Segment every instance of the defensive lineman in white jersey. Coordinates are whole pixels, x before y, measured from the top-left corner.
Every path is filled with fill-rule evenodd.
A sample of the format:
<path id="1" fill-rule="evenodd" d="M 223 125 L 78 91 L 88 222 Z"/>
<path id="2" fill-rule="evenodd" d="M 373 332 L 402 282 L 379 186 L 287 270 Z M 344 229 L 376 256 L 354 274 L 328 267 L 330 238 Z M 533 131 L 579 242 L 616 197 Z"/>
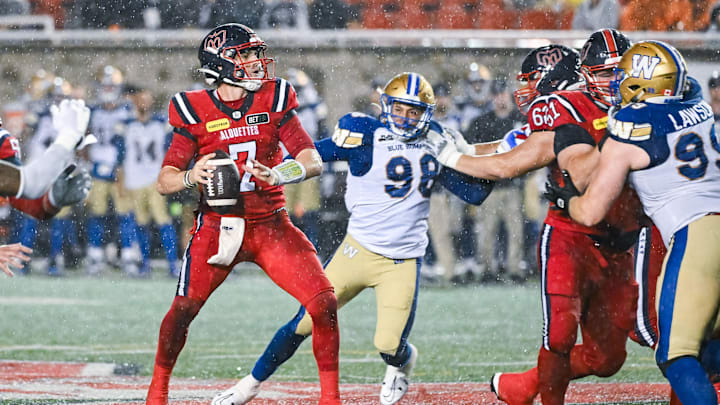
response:
<path id="1" fill-rule="evenodd" d="M 435 180 L 468 203 L 481 204 L 492 189 L 491 183 L 471 178 L 440 166 L 426 138 L 429 132 L 446 132 L 441 125 L 431 119 L 435 102 L 432 87 L 420 74 L 404 73 L 392 78 L 385 87 L 381 98 L 383 113 L 380 119 L 358 113 L 347 114 L 340 119 L 332 137 L 315 143 L 323 161 L 347 161 L 349 165 L 345 200 L 350 216 L 346 237 L 325 269 L 341 307 L 367 288 L 375 289 L 377 305 L 377 320 L 374 343 L 387 366 L 380 396 L 381 404 L 394 404 L 404 396 L 408 387 L 408 380 L 418 355 L 417 349 L 407 341 L 415 315 L 419 269 L 428 244 L 427 227 L 430 197 Z M 260 386 L 283 362 L 290 358 L 303 340 L 311 334 L 311 320 L 302 307 L 296 316 L 279 330 L 256 364 L 252 372 L 233 387 L 215 397 L 212 405 L 235 405 L 247 403 L 258 394 Z"/>
<path id="2" fill-rule="evenodd" d="M 656 362 L 683 404 L 717 405 L 717 395 L 707 375 L 719 369 L 720 341 L 716 339 L 720 301 L 720 204 L 720 143 L 714 129 L 712 109 L 703 99 L 698 83 L 687 75 L 687 69 L 681 54 L 670 45 L 657 41 L 635 43 L 622 57 L 616 79 L 613 84 L 616 101 L 622 108 L 611 116 L 608 122 L 609 138 L 602 147 L 599 167 L 584 195 L 578 197 L 570 178 L 566 175 L 565 186 L 550 185 L 550 198 L 567 208 L 574 219 L 586 225 L 592 225 L 602 219 L 628 177 L 640 197 L 645 210 L 659 229 L 669 249 L 658 282 L 657 299 L 659 338 L 656 349 Z"/>

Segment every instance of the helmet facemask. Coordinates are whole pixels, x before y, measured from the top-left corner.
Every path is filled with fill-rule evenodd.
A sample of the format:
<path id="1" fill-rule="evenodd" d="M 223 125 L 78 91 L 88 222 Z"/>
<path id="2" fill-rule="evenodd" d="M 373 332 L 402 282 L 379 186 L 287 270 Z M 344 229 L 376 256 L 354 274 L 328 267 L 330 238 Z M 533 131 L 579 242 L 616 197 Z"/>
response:
<path id="1" fill-rule="evenodd" d="M 393 77 L 383 88 L 380 99 L 382 113 L 380 117 L 386 127 L 395 135 L 404 141 L 410 141 L 424 135 L 429 128 L 429 124 L 435 109 L 435 96 L 432 87 L 424 77 L 416 73 L 406 72 Z M 407 115 L 415 115 L 411 118 Z M 404 107 L 396 107 L 402 105 Z"/>
<path id="2" fill-rule="evenodd" d="M 406 141 L 413 140 L 426 133 L 431 119 L 435 109 L 435 105 L 408 99 L 390 96 L 386 94 L 382 94 L 380 99 L 382 110 L 382 118 L 388 128 L 397 136 Z M 409 106 L 419 109 L 423 111 L 418 119 L 414 119 L 404 116 L 393 114 L 395 103 L 403 104 Z"/>
<path id="3" fill-rule="evenodd" d="M 595 100 L 608 106 L 612 105 L 611 84 L 615 78 L 615 68 L 620 58 L 618 57 L 614 63 L 610 63 L 594 66 L 583 66 L 580 68 L 585 79 L 586 87 Z"/>
<path id="4" fill-rule="evenodd" d="M 521 87 L 513 92 L 515 102 L 519 109 L 523 114 L 527 113 L 529 107 L 533 100 L 540 94 L 536 87 L 542 76 L 540 70 L 536 70 L 529 73 L 520 73 L 517 75 L 517 79 L 520 83 Z"/>

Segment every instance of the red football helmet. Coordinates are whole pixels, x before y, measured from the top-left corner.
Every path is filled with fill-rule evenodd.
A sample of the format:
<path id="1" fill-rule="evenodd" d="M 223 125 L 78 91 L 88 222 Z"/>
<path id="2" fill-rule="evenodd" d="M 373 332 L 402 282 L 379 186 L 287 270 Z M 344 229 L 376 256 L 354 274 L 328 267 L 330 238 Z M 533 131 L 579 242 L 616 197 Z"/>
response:
<path id="1" fill-rule="evenodd" d="M 630 41 L 625 35 L 614 29 L 601 29 L 593 33 L 586 42 L 583 47 L 581 53 L 581 69 L 582 73 L 585 78 L 587 88 L 594 99 L 608 106 L 612 104 L 610 94 L 610 83 L 614 78 L 614 69 L 619 62 L 622 56 L 632 45 Z"/>

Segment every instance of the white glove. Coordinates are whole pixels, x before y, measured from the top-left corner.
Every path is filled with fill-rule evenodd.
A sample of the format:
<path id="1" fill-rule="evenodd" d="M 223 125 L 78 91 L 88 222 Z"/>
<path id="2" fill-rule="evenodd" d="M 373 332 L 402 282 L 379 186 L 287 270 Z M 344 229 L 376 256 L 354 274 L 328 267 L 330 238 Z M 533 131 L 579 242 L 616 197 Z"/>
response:
<path id="1" fill-rule="evenodd" d="M 434 153 L 436 158 L 440 164 L 450 168 L 455 168 L 459 159 L 463 154 L 457 150 L 457 146 L 453 137 L 444 133 L 442 134 L 434 131 L 430 131 L 427 138 L 430 146 Z"/>
<path id="2" fill-rule="evenodd" d="M 527 125 L 521 126 L 523 127 L 513 129 L 507 132 L 504 136 L 501 143 L 496 149 L 496 153 L 502 153 L 507 152 L 511 150 L 517 146 L 525 141 L 528 137 L 528 131 Z"/>
<path id="3" fill-rule="evenodd" d="M 454 129 L 448 128 L 444 128 L 444 131 L 454 138 L 455 143 L 458 151 L 463 154 L 470 155 L 475 155 L 475 147 L 467 142 L 461 132 Z"/>
<path id="4" fill-rule="evenodd" d="M 56 180 L 52 185 L 49 195 L 50 202 L 54 207 L 59 208 L 75 204 L 84 200 L 88 196 L 92 182 L 91 177 L 87 170 L 81 168 L 76 171 L 76 164 L 70 164 Z"/>
<path id="5" fill-rule="evenodd" d="M 50 107 L 52 118 L 53 126 L 58 135 L 55 142 L 70 151 L 73 151 L 80 146 L 83 146 L 88 143 L 83 142 L 85 137 L 90 116 L 90 111 L 83 100 L 79 99 L 63 99 L 59 105 L 54 105 Z"/>

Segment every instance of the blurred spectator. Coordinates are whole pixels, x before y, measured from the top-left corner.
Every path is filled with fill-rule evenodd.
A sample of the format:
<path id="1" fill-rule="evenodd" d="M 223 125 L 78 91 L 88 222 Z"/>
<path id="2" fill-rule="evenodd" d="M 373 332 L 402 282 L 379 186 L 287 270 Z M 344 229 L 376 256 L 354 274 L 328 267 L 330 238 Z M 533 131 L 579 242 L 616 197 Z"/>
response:
<path id="1" fill-rule="evenodd" d="M 67 11 L 72 3 L 72 0 L 29 0 L 31 5 L 31 14 L 39 14 L 50 15 L 54 20 L 56 28 L 64 28 L 67 15 Z"/>
<path id="2" fill-rule="evenodd" d="M 168 29 L 179 29 L 189 27 L 204 26 L 200 21 L 200 13 L 206 6 L 209 10 L 208 2 L 204 1 L 199 4 L 194 0 L 157 0 L 157 7 L 160 13 L 160 20 L 161 28 Z M 210 13 L 209 11 L 205 15 L 209 18 Z"/>
<path id="3" fill-rule="evenodd" d="M 492 111 L 480 115 L 473 119 L 467 127 L 464 133 L 469 143 L 481 143 L 494 141 L 500 138 L 509 130 L 520 126 L 525 120 L 524 115 L 516 108 L 513 97 L 506 80 L 502 79 L 498 79 L 490 82 L 490 90 L 487 99 L 491 101 Z"/>
<path id="4" fill-rule="evenodd" d="M 620 30 L 682 31 L 705 30 L 710 24 L 710 0 L 636 0 L 627 3 L 620 17 Z M 648 12 L 648 10 L 656 10 L 659 12 Z"/>
<path id="5" fill-rule="evenodd" d="M 718 1 L 713 7 L 710 13 L 709 30 L 715 31 L 719 31 L 720 29 L 720 1 Z"/>
<path id="6" fill-rule="evenodd" d="M 455 242 L 459 236 L 462 225 L 462 220 L 465 203 L 442 187 L 434 189 L 430 197 L 430 208 L 428 222 L 430 239 L 436 260 L 431 271 L 425 271 L 427 277 L 440 276 L 445 283 L 449 283 L 455 274 L 458 261 L 458 256 Z M 433 85 L 436 101 L 436 108 L 432 119 L 441 123 L 446 127 L 459 130 L 460 126 L 460 118 L 459 113 L 454 107 L 448 85 L 442 82 Z"/>
<path id="7" fill-rule="evenodd" d="M 261 17 L 265 9 L 265 2 L 262 0 L 205 0 L 199 7 L 198 23 L 200 27 L 209 28 L 213 28 L 225 23 L 236 22 L 246 25 L 252 28 L 259 27 Z"/>
<path id="8" fill-rule="evenodd" d="M 619 23 L 620 6 L 616 0 L 586 0 L 578 6 L 574 13 L 572 24 L 572 28 L 578 30 L 590 30 L 592 31 L 603 28 L 617 28 Z"/>
<path id="9" fill-rule="evenodd" d="M 359 19 L 356 9 L 352 8 L 348 4 L 341 0 L 315 0 L 310 7 L 309 16 L 309 20 L 310 26 L 314 29 L 337 29 L 346 28 L 350 21 Z"/>
<path id="10" fill-rule="evenodd" d="M 29 14 L 30 6 L 27 0 L 0 0 L 0 15 L 18 15 Z"/>
<path id="11" fill-rule="evenodd" d="M 490 107 L 490 88 L 492 75 L 489 69 L 484 65 L 476 63 L 471 63 L 466 73 L 465 79 L 462 85 L 463 94 L 458 104 L 462 117 L 462 128 L 466 130 L 470 122 L 478 116 L 487 112 Z"/>
<path id="12" fill-rule="evenodd" d="M 443 126 L 451 128 L 460 131 L 462 123 L 462 118 L 460 112 L 454 104 L 452 98 L 450 86 L 444 83 L 436 83 L 433 87 L 436 99 L 436 106 L 433 119 L 443 124 Z"/>
<path id="13" fill-rule="evenodd" d="M 527 264 L 524 260 L 523 243 L 524 238 L 522 205 L 523 199 L 523 179 L 510 179 L 496 182 L 494 190 L 481 207 L 475 207 L 476 235 L 483 282 L 491 282 L 499 279 L 500 268 L 504 258 L 498 256 L 501 251 L 505 250 L 504 268 L 511 282 L 523 282 L 526 277 Z M 507 131 L 520 127 L 524 121 L 524 117 L 515 107 L 512 95 L 505 80 L 494 80 L 491 87 L 492 99 L 492 110 L 478 117 L 472 122 L 466 135 L 470 143 L 491 142 L 502 138 Z M 502 223 L 505 228 L 507 249 L 500 249 L 499 231 Z"/>
<path id="14" fill-rule="evenodd" d="M 383 88 L 386 83 L 385 77 L 377 76 L 368 81 L 368 86 L 363 88 L 363 94 L 353 99 L 352 105 L 353 111 L 364 113 L 371 116 L 376 117 L 379 115 L 381 110 L 380 103 L 381 88 Z"/>
<path id="15" fill-rule="evenodd" d="M 310 27 L 307 5 L 305 0 L 267 0 L 265 7 L 265 11 L 261 18 L 259 28 L 264 29 L 289 29 L 308 30 Z"/>
<path id="16" fill-rule="evenodd" d="M 710 102 L 715 118 L 716 122 L 720 121 L 720 71 L 714 71 L 711 77 L 708 82 L 709 94 L 710 98 Z"/>
<path id="17" fill-rule="evenodd" d="M 105 28 L 115 24 L 119 24 L 121 17 L 120 6 L 123 4 L 119 2 L 98 2 L 91 0 L 75 0 L 69 8 L 67 26 L 69 28 L 94 29 Z"/>

